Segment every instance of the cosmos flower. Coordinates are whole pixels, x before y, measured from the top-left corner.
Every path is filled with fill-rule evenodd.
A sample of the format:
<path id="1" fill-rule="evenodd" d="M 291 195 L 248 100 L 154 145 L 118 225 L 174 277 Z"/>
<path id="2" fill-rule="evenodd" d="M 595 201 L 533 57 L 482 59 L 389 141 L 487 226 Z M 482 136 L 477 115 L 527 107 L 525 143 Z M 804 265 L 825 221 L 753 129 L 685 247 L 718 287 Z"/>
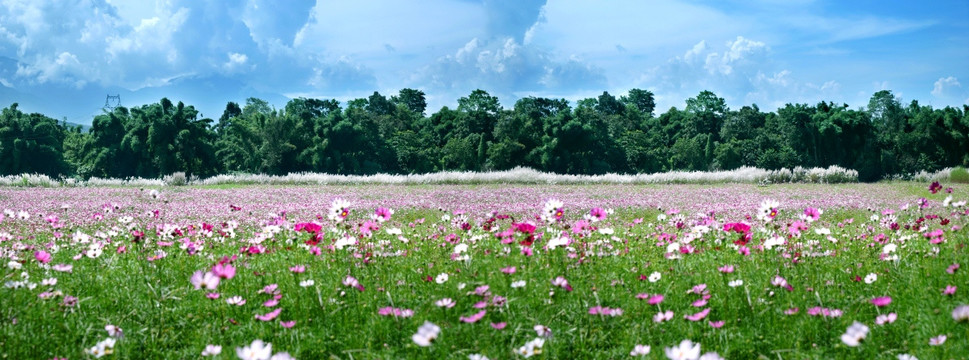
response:
<path id="1" fill-rule="evenodd" d="M 437 339 L 440 333 L 440 327 L 430 322 L 425 321 L 423 325 L 419 327 L 416 333 L 412 336 L 412 340 L 419 346 L 425 347 L 430 346 L 433 341 Z"/>
<path id="2" fill-rule="evenodd" d="M 259 339 L 256 339 L 248 346 L 236 348 L 236 355 L 242 360 L 270 360 L 272 353 L 272 343 L 266 343 Z"/>
<path id="3" fill-rule="evenodd" d="M 664 348 L 667 359 L 674 360 L 698 360 L 700 356 L 700 344 L 696 344 L 687 339 L 682 341 L 678 346 Z"/>
<path id="4" fill-rule="evenodd" d="M 855 321 L 852 325 L 848 327 L 846 331 L 841 337 L 842 342 L 848 346 L 853 347 L 857 347 L 866 337 L 869 331 L 869 328 L 863 324 Z"/>
<path id="5" fill-rule="evenodd" d="M 210 290 L 215 290 L 220 282 L 220 278 L 211 272 L 203 272 L 200 270 L 194 273 L 190 279 L 191 284 L 198 290 L 204 288 Z"/>
<path id="6" fill-rule="evenodd" d="M 328 214 L 328 219 L 335 222 L 339 223 L 345 220 L 349 214 L 349 208 L 351 204 L 343 199 L 338 198 L 333 200 L 329 209 Z"/>

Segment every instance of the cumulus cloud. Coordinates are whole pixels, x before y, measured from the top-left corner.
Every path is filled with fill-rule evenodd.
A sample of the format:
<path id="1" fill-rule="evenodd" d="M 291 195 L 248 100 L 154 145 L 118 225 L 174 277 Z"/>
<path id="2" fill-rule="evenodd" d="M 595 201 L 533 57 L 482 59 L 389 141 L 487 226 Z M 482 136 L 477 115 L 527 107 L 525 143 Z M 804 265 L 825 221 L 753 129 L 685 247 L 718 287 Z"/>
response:
<path id="1" fill-rule="evenodd" d="M 931 94 L 937 97 L 945 97 L 949 95 L 957 89 L 961 88 L 961 85 L 956 77 L 952 76 L 947 76 L 949 77 L 941 78 L 935 82 Z"/>
<path id="2" fill-rule="evenodd" d="M 487 41 L 474 38 L 459 48 L 452 54 L 441 57 L 436 62 L 421 69 L 410 81 L 415 84 L 425 84 L 431 92 L 453 94 L 455 100 L 475 89 L 484 89 L 498 96 L 505 103 L 518 99 L 516 94 L 569 92 L 590 89 L 605 89 L 606 79 L 601 70 L 575 57 L 559 59 L 544 51 L 533 46 L 526 46 L 512 38 L 498 39 Z"/>
<path id="3" fill-rule="evenodd" d="M 811 103 L 823 100 L 843 101 L 840 84 L 833 79 L 817 85 L 799 80 L 793 71 L 776 65 L 768 43 L 738 36 L 719 47 L 708 46 L 706 41 L 700 41 L 679 56 L 675 56 L 662 65 L 648 69 L 633 86 L 649 88 L 657 94 L 657 102 L 660 109 L 673 106 L 682 107 L 685 99 L 696 96 L 701 90 L 710 90 L 727 100 L 728 105 L 734 108 L 755 103 L 764 109 L 770 110 L 791 102 L 804 102 Z"/>

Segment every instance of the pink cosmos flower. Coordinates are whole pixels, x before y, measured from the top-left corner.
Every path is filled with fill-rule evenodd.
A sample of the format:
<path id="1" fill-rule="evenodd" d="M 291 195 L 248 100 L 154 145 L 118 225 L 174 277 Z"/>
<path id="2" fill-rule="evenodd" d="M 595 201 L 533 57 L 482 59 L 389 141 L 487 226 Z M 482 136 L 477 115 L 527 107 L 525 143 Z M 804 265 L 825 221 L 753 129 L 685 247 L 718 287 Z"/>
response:
<path id="1" fill-rule="evenodd" d="M 439 307 L 449 308 L 453 308 L 456 304 L 456 303 L 453 299 L 449 298 L 445 298 L 435 302 L 435 305 Z"/>
<path id="2" fill-rule="evenodd" d="M 59 272 L 64 272 L 71 273 L 73 268 L 73 265 L 67 264 L 57 264 L 52 266 L 52 269 Z"/>
<path id="3" fill-rule="evenodd" d="M 804 213 L 802 217 L 802 219 L 803 217 L 806 221 L 811 222 L 818 220 L 822 212 L 818 209 L 810 207 L 809 207 L 804 210 Z"/>
<path id="4" fill-rule="evenodd" d="M 735 269 L 733 265 L 724 265 L 726 266 L 719 267 L 718 270 L 723 273 L 732 273 L 736 270 Z"/>
<path id="5" fill-rule="evenodd" d="M 45 251 L 41 250 L 36 252 L 35 252 L 34 256 L 37 261 L 43 264 L 48 264 L 51 260 L 51 254 Z"/>
<path id="6" fill-rule="evenodd" d="M 664 300 L 664 295 L 660 294 L 658 294 L 651 296 L 646 302 L 650 305 L 656 305 L 660 303 Z"/>
<path id="7" fill-rule="evenodd" d="M 348 275 L 342 282 L 344 286 L 353 287 L 360 291 L 364 291 L 365 289 L 362 284 L 360 284 L 358 280 L 352 276 Z"/>
<path id="8" fill-rule="evenodd" d="M 953 319 L 957 322 L 969 321 L 969 305 L 960 305 L 953 310 L 952 315 Z"/>
<path id="9" fill-rule="evenodd" d="M 673 311 L 668 310 L 664 312 L 661 312 L 663 311 L 657 313 L 653 318 L 654 322 L 660 323 L 666 321 L 671 320 L 674 315 Z"/>
<path id="10" fill-rule="evenodd" d="M 230 279 L 234 277 L 236 273 L 235 267 L 230 264 L 226 263 L 224 264 L 221 262 L 212 267 L 211 272 L 216 276 L 222 279 Z"/>
<path id="11" fill-rule="evenodd" d="M 277 304 L 278 306 L 279 300 L 277 299 L 271 299 L 263 303 L 263 306 L 266 307 L 275 307 Z"/>
<path id="12" fill-rule="evenodd" d="M 211 272 L 206 272 L 204 273 L 200 270 L 194 273 L 190 279 L 191 284 L 198 290 L 204 287 L 209 290 L 215 290 L 219 284 L 220 278 Z"/>
<path id="13" fill-rule="evenodd" d="M 945 295 L 954 295 L 957 289 L 957 287 L 956 286 L 948 285 L 943 290 L 942 294 Z"/>
<path id="14" fill-rule="evenodd" d="M 785 310 L 784 313 L 787 315 L 794 315 L 798 313 L 799 312 L 799 308 L 795 307 Z"/>
<path id="15" fill-rule="evenodd" d="M 394 211 L 388 208 L 382 207 L 378 207 L 372 217 L 375 220 L 379 222 L 385 222 L 390 220 L 392 215 L 393 215 Z"/>
<path id="16" fill-rule="evenodd" d="M 220 294 L 215 292 L 211 292 L 206 294 L 206 297 L 210 299 L 218 299 L 220 296 Z"/>
<path id="17" fill-rule="evenodd" d="M 285 328 L 292 328 L 294 325 L 295 327 L 296 321 L 294 320 L 290 320 L 292 321 L 280 321 L 280 325 Z"/>
<path id="18" fill-rule="evenodd" d="M 939 346 L 943 344 L 947 340 L 947 336 L 943 334 L 929 339 L 929 345 L 934 346 Z"/>
<path id="19" fill-rule="evenodd" d="M 474 323 L 478 321 L 486 315 L 486 310 L 481 310 L 481 311 L 468 317 L 461 316 L 459 319 L 461 322 L 470 323 Z"/>
<path id="20" fill-rule="evenodd" d="M 712 327 L 718 329 L 722 327 L 725 323 L 725 322 L 721 320 L 719 321 L 710 321 L 709 324 Z"/>
<path id="21" fill-rule="evenodd" d="M 793 287 L 788 283 L 786 279 L 778 275 L 773 278 L 772 279 L 771 284 L 778 287 L 783 287 L 789 291 L 793 291 Z"/>
<path id="22" fill-rule="evenodd" d="M 566 279 L 561 276 L 559 276 L 551 280 L 552 285 L 561 287 L 565 289 L 567 291 L 572 291 L 573 289 Z"/>
<path id="23" fill-rule="evenodd" d="M 546 326 L 539 324 L 533 327 L 539 337 L 551 337 L 552 335 L 552 330 Z"/>
<path id="24" fill-rule="evenodd" d="M 594 220 L 595 221 L 601 221 L 606 219 L 607 217 L 607 211 L 604 209 L 599 207 L 595 207 L 590 210 L 590 218 Z"/>
<path id="25" fill-rule="evenodd" d="M 942 187 L 938 181 L 934 181 L 936 182 L 931 183 L 929 187 L 930 192 L 933 194 L 935 194 L 942 189 Z"/>
<path id="26" fill-rule="evenodd" d="M 878 307 L 883 307 L 889 305 L 893 299 L 889 296 L 885 296 L 883 297 L 878 297 L 871 299 L 871 303 Z"/>
<path id="27" fill-rule="evenodd" d="M 282 309 L 281 308 L 277 308 L 277 309 L 263 315 L 258 315 L 260 314 L 255 315 L 255 319 L 262 321 L 270 321 L 276 318 L 280 313 Z"/>
<path id="28" fill-rule="evenodd" d="M 897 314 L 895 313 L 888 313 L 890 314 L 878 315 L 876 318 L 875 323 L 878 325 L 882 325 L 892 323 L 897 319 Z"/>
<path id="29" fill-rule="evenodd" d="M 266 286 L 257 293 L 273 294 L 277 294 L 279 293 L 278 288 L 278 284 L 273 283 L 275 284 L 270 284 Z"/>
<path id="30" fill-rule="evenodd" d="M 289 269 L 291 272 L 299 274 L 300 273 L 304 273 L 306 269 L 307 268 L 303 265 L 296 265 L 289 268 Z"/>
<path id="31" fill-rule="evenodd" d="M 697 321 L 701 320 L 706 317 L 709 313 L 711 308 L 707 308 L 697 313 L 690 315 L 686 315 L 683 317 L 687 320 L 692 321 Z"/>
<path id="32" fill-rule="evenodd" d="M 507 323 L 505 322 L 500 322 L 498 323 L 490 323 L 491 327 L 497 330 L 501 330 L 505 328 L 507 325 Z"/>
<path id="33" fill-rule="evenodd" d="M 954 274 L 960 267 L 960 264 L 956 263 L 951 264 L 946 270 L 946 272 L 950 274 Z"/>
<path id="34" fill-rule="evenodd" d="M 514 274 L 517 270 L 515 266 L 509 266 L 511 267 L 506 267 L 501 269 L 500 271 L 506 274 Z"/>

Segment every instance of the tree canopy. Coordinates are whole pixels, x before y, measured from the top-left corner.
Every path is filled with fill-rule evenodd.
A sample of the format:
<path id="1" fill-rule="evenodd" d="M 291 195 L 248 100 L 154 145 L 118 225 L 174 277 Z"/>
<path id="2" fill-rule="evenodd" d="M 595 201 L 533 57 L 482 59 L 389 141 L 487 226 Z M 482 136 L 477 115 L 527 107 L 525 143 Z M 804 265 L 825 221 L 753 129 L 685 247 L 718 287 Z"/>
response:
<path id="1" fill-rule="evenodd" d="M 676 170 L 727 170 L 745 166 L 776 168 L 841 166 L 858 170 L 861 180 L 874 181 L 889 175 L 969 165 L 969 106 L 934 109 L 914 101 L 905 106 L 890 90 L 875 93 L 865 108 L 851 109 L 843 103 L 787 104 L 773 112 L 764 112 L 755 104 L 731 110 L 714 92 L 704 91 L 686 101 L 686 107 L 656 114 L 653 93 L 637 88 L 618 98 L 607 92 L 571 104 L 563 99 L 525 97 L 506 109 L 490 93 L 479 89 L 457 100 L 457 109 L 443 108 L 429 115 L 424 91 L 404 88 L 390 97 L 377 93 L 342 104 L 337 100 L 296 98 L 277 110 L 261 99 L 248 98 L 243 106 L 230 101 L 219 119 L 200 118 L 195 107 L 162 99 L 157 103 L 130 108 L 120 107 L 95 117 L 88 132 L 40 114 L 24 114 L 15 103 L 0 112 L 0 174 L 38 173 L 69 177 L 158 177 L 178 171 L 201 177 L 234 172 L 280 174 L 295 172 L 321 172 L 345 174 L 423 173 L 447 170 L 502 170 L 520 166 L 567 174 L 648 173 Z"/>

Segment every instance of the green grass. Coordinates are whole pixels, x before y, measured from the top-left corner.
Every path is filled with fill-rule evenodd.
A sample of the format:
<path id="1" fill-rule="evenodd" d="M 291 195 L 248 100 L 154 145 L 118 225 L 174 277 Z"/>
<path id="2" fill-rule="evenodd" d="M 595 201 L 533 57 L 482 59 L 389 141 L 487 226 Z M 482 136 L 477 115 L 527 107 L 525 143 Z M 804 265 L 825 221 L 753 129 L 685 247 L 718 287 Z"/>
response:
<path id="1" fill-rule="evenodd" d="M 898 251 L 900 262 L 879 261 L 880 248 L 857 236 L 885 231 L 868 232 L 861 213 L 829 211 L 815 227 L 826 226 L 839 241 L 835 244 L 810 231 L 784 249 L 787 253 L 807 252 L 810 241 L 818 241 L 815 251 L 834 250 L 838 256 L 804 257 L 795 264 L 777 249 L 744 256 L 727 246 L 737 236 L 715 231 L 694 242 L 700 251 L 677 260 L 665 259 L 663 247 L 655 247 L 655 224 L 627 228 L 615 225 L 617 241 L 595 233 L 575 246 L 580 255 L 571 259 L 565 249 L 537 251 L 530 258 L 488 236 L 469 249 L 470 262 L 450 261 L 451 246 L 430 237 L 456 232 L 431 225 L 435 211 L 401 211 L 395 215 L 411 242 L 404 244 L 381 231 L 359 253 L 405 249 L 409 256 L 358 258 L 349 250 L 326 251 L 318 257 L 297 246 L 307 235 L 283 232 L 267 243 L 270 253 L 239 257 L 237 275 L 217 287 L 222 297 L 212 301 L 188 282 L 193 271 L 209 269 L 218 258 L 239 252 L 236 240 L 210 241 L 201 255 L 190 256 L 176 246 L 164 248 L 169 256 L 151 263 L 144 259 L 158 249 L 153 236 L 138 244 L 122 239 L 130 251 L 117 255 L 111 245 L 100 258 L 71 261 L 79 246 L 64 245 L 51 263 L 73 263 L 72 274 L 41 269 L 28 249 L 18 251 L 26 263 L 21 270 L 2 269 L 3 281 L 18 280 L 25 271 L 34 283 L 51 276 L 59 279 L 54 289 L 81 299 L 75 307 L 60 306 L 62 298 L 38 299 L 44 285 L 33 290 L 0 288 L 0 357 L 10 359 L 87 358 L 83 351 L 106 337 L 106 323 L 122 327 L 126 336 L 116 344 L 114 358 L 147 359 L 197 358 L 207 343 L 224 346 L 220 359 L 236 359 L 234 349 L 259 338 L 272 343 L 275 351 L 286 351 L 301 359 L 465 358 L 474 352 L 496 359 L 515 358 L 514 350 L 537 336 L 532 326 L 543 323 L 555 333 L 545 344 L 541 358 L 624 358 L 637 343 L 653 346 L 649 358 L 665 358 L 662 350 L 688 338 L 729 359 L 892 359 L 904 352 L 926 359 L 959 358 L 969 355 L 969 324 L 954 322 L 950 314 L 955 306 L 969 302 L 966 268 L 949 275 L 944 270 L 955 262 L 969 267 L 966 230 L 948 232 L 935 257 L 926 239 L 916 236 Z M 488 307 L 485 319 L 471 325 L 457 319 L 479 311 L 471 306 L 482 298 L 468 293 L 483 284 L 508 300 L 504 307 Z M 271 297 L 256 292 L 271 283 L 280 285 L 282 315 L 269 323 L 253 319 L 271 310 L 261 304 Z M 689 305 L 700 297 L 686 292 L 697 284 L 706 284 L 710 293 L 708 318 L 696 323 L 682 318 L 703 308 Z M 425 320 L 442 327 L 440 338 L 428 349 L 415 345 L 410 337 Z M 872 328 L 862 346 L 846 347 L 838 338 L 854 320 Z M 619 212 L 610 221 L 624 225 L 641 216 L 654 222 L 657 212 L 631 209 Z M 385 305 L 415 310 L 412 319 L 376 315 Z M 588 308 L 597 305 L 623 308 L 621 317 L 589 316 Z M 813 317 L 805 313 L 814 306 L 842 309 L 841 318 Z M 665 294 L 665 300 L 657 307 L 635 298 L 638 293 Z M 878 313 L 897 312 L 898 321 L 881 327 L 873 324 Z M 658 309 L 675 311 L 673 321 L 657 324 L 651 320 Z M 367 288 L 363 293 L 340 284 L 349 273 Z M 783 275 L 795 288 L 790 292 L 770 284 L 775 275 Z M 552 286 L 550 279 L 564 275 L 575 290 L 571 292 Z M 875 296 L 892 296 L 893 302 L 879 310 L 868 301 Z M 458 302 L 452 310 L 435 307 L 433 302 L 447 296 Z M 948 333 L 949 339 L 942 347 L 928 346 L 929 337 Z M 229 306 L 224 299 L 239 294 L 249 302 L 243 306 Z M 451 276 L 445 284 L 424 281 L 444 271 Z M 871 285 L 852 280 L 875 272 L 880 278 Z M 955 296 L 943 296 L 940 292 L 947 284 L 960 286 Z M 423 216 L 428 223 L 409 230 L 405 223 Z M 663 278 L 654 284 L 639 277 L 659 271 Z M 721 274 L 717 268 L 728 263 L 737 266 L 734 274 Z M 852 216 L 856 222 L 842 230 L 834 224 Z M 304 274 L 294 274 L 287 268 L 300 264 L 308 266 Z M 279 320 L 297 320 L 290 330 L 280 326 Z M 723 328 L 713 329 L 707 320 L 724 320 Z M 527 280 L 525 288 L 512 289 L 511 281 Z M 517 274 L 507 275 L 498 270 L 517 265 Z M 491 329 L 491 322 L 508 322 L 504 330 Z M 241 240 L 251 238 L 254 228 L 239 232 Z M 742 287 L 728 287 L 728 281 L 742 278 Z M 299 287 L 300 280 L 314 279 L 313 287 Z M 478 228 L 461 238 L 486 234 Z M 596 251 L 615 252 L 616 256 L 595 256 Z M 797 315 L 784 315 L 785 309 L 800 308 Z M 33 243 L 45 243 L 51 238 L 39 237 Z"/>

